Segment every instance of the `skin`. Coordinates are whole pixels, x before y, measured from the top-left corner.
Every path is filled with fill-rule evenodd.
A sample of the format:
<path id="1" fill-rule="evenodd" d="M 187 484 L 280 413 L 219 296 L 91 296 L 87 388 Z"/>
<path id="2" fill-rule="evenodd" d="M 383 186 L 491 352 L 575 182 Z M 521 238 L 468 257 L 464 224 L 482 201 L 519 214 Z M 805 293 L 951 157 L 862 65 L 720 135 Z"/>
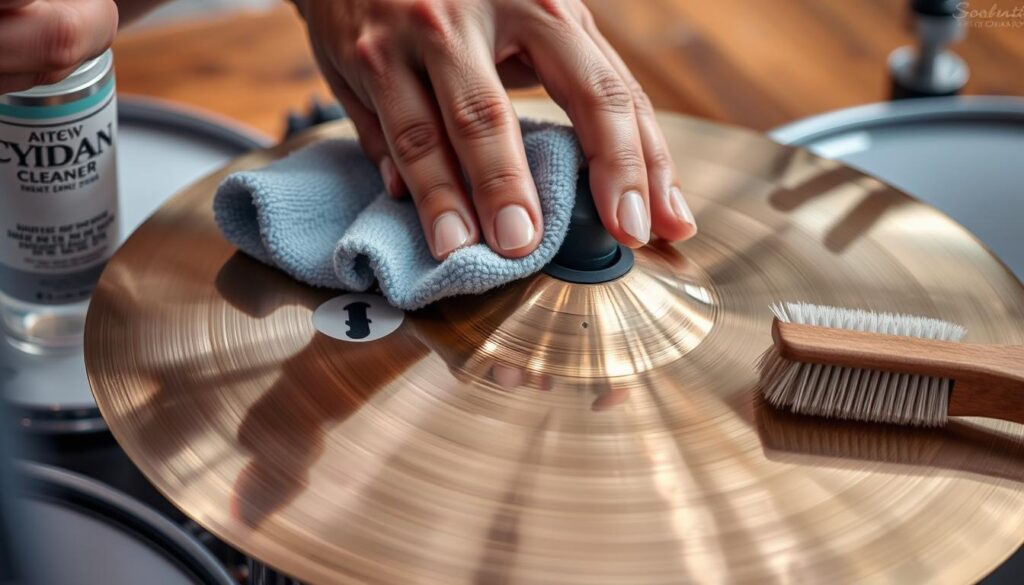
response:
<path id="1" fill-rule="evenodd" d="M 589 164 L 592 192 L 604 225 L 617 240 L 633 248 L 646 244 L 652 234 L 669 241 L 692 237 L 697 229 L 683 199 L 674 165 L 649 100 L 618 55 L 598 30 L 581 0 L 293 0 L 307 22 L 314 54 L 331 88 L 355 124 L 365 154 L 377 164 L 389 193 L 394 197 L 412 196 L 433 255 L 440 260 L 458 248 L 484 240 L 501 255 L 513 258 L 529 254 L 540 242 L 543 226 L 537 191 L 528 168 L 519 126 L 506 89 L 540 83 L 570 117 Z M 119 17 L 135 17 L 156 2 L 143 0 L 9 0 L 0 0 L 0 94 L 62 79 L 84 61 L 100 54 L 113 40 Z M 464 188 L 463 171 L 471 188 Z"/>
<path id="2" fill-rule="evenodd" d="M 114 38 L 119 20 L 117 6 L 111 0 L 0 0 L 0 94 L 26 89 L 37 85 L 55 83 L 66 77 L 84 61 L 99 55 L 110 46 Z"/>

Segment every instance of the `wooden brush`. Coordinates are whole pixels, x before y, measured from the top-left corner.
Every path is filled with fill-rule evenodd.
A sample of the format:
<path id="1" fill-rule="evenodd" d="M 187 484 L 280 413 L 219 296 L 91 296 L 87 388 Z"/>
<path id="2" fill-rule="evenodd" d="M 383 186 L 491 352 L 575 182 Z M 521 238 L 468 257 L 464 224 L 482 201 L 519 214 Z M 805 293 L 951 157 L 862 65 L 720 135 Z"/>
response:
<path id="1" fill-rule="evenodd" d="M 773 346 L 761 356 L 759 389 L 770 404 L 799 413 L 837 418 L 925 426 L 942 426 L 949 416 L 977 416 L 1024 423 L 1024 346 L 968 344 L 959 342 L 966 332 L 962 326 L 938 319 L 798 303 L 774 304 Z"/>

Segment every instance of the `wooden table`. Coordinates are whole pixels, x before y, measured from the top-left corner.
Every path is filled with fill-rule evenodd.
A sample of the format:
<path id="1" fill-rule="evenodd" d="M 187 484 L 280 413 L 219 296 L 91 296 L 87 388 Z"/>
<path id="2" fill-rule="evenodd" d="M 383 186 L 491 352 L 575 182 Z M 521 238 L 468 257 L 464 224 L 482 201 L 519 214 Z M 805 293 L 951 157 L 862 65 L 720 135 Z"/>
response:
<path id="1" fill-rule="evenodd" d="M 889 84 L 884 60 L 891 49 L 913 41 L 905 26 L 906 0 L 588 0 L 598 22 L 649 93 L 657 107 L 764 130 L 801 117 L 843 107 L 885 99 Z M 291 7 L 283 5 L 268 12 L 243 14 L 215 20 L 125 33 L 115 43 L 119 90 L 174 100 L 223 114 L 277 137 L 282 133 L 286 110 L 304 108 L 312 95 L 329 96 L 308 49 L 303 25 Z M 955 48 L 972 67 L 967 93 L 1024 95 L 1024 19 L 979 18 L 970 22 L 966 40 Z M 1024 7 L 1024 0 L 994 0 L 1001 11 Z M 993 2 L 972 2 L 986 10 Z"/>

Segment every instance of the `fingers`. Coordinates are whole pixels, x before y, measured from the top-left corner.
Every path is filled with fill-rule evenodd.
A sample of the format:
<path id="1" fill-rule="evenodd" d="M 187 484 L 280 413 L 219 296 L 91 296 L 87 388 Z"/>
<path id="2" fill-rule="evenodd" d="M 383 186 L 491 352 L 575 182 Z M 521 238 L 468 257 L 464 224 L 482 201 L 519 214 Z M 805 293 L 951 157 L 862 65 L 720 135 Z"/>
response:
<path id="1" fill-rule="evenodd" d="M 651 221 L 648 200 L 648 179 L 642 142 L 630 89 L 577 21 L 545 14 L 546 21 L 529 29 L 522 39 L 540 79 L 551 95 L 568 112 L 589 164 L 591 186 L 596 206 L 605 226 L 614 237 L 627 246 L 638 247 L 649 242 Z"/>
<path id="2" fill-rule="evenodd" d="M 116 33 L 118 20 L 116 5 L 110 0 L 46 1 L 38 0 L 5 12 L 0 21 L 0 75 L 17 74 L 42 74 L 60 71 L 71 71 L 83 62 L 97 56 L 109 47 Z"/>
<path id="3" fill-rule="evenodd" d="M 435 258 L 441 260 L 460 247 L 479 242 L 479 229 L 472 208 L 463 188 L 456 161 L 435 103 L 415 74 L 403 65 L 392 66 L 393 61 L 385 44 L 362 39 L 356 49 L 368 72 L 367 84 L 395 165 L 409 189 L 417 208 L 422 228 Z"/>
<path id="4" fill-rule="evenodd" d="M 693 217 L 684 201 L 673 162 L 647 99 L 617 54 L 597 30 L 582 3 L 569 1 L 479 3 L 473 11 L 454 3 L 425 1 L 412 3 L 316 3 L 322 10 L 313 15 L 308 4 L 302 11 L 309 22 L 317 56 L 333 88 L 358 129 L 363 149 L 378 165 L 389 193 L 398 195 L 407 188 L 416 203 L 421 225 L 434 257 L 441 260 L 460 247 L 484 240 L 498 253 L 508 257 L 522 257 L 535 250 L 543 231 L 540 203 L 526 159 L 519 125 L 505 90 L 505 84 L 520 85 L 538 78 L 570 116 L 590 167 L 591 187 L 601 220 L 616 239 L 634 248 L 648 243 L 652 232 L 666 239 L 684 239 L 695 232 Z M 463 168 L 472 190 L 472 204 L 464 183 Z"/>
<path id="5" fill-rule="evenodd" d="M 507 257 L 522 257 L 533 251 L 540 241 L 543 229 L 542 215 L 538 195 L 528 166 L 517 116 L 496 72 L 490 50 L 483 37 L 466 30 L 460 44 L 436 46 L 428 50 L 425 63 L 440 107 L 450 141 L 472 186 L 472 197 L 481 229 L 488 244 L 495 251 Z"/>
<path id="6" fill-rule="evenodd" d="M 383 133 L 380 122 L 376 114 L 364 106 L 362 102 L 344 85 L 333 89 L 346 113 L 353 122 L 357 130 L 360 144 L 367 157 L 376 163 L 386 190 L 391 197 L 398 198 L 406 195 L 406 186 L 390 154 L 386 138 Z"/>
<path id="7" fill-rule="evenodd" d="M 0 12 L 11 11 L 20 8 L 29 4 L 35 0 L 0 0 Z"/>
<path id="8" fill-rule="evenodd" d="M 25 90 L 40 85 L 47 85 L 56 83 L 62 80 L 71 74 L 77 67 L 48 72 L 30 73 L 26 73 L 7 75 L 0 74 L 0 95 L 7 93 Z"/>
<path id="9" fill-rule="evenodd" d="M 335 67 L 333 59 L 324 52 L 321 45 L 314 43 L 312 49 L 324 76 L 341 105 L 356 128 L 360 144 L 367 156 L 377 165 L 386 190 L 391 197 L 400 197 L 406 194 L 406 187 L 389 153 L 387 142 L 376 113 L 369 109 L 355 93 L 344 78 Z"/>
<path id="10" fill-rule="evenodd" d="M 619 55 L 596 27 L 588 12 L 584 20 L 584 27 L 613 67 L 631 89 L 647 169 L 653 232 L 661 238 L 672 241 L 688 239 L 696 233 L 697 229 L 694 218 L 683 196 L 676 169 L 663 134 L 657 122 L 651 102 Z"/>

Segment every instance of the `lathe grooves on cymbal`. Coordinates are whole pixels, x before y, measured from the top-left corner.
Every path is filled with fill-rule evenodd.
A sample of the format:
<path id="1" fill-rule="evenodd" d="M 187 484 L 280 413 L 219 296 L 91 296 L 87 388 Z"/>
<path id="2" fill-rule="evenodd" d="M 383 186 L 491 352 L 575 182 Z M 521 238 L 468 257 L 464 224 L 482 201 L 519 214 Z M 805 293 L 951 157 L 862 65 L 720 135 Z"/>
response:
<path id="1" fill-rule="evenodd" d="M 87 366 L 98 404 L 124 449 L 154 484 L 197 523 L 246 553 L 309 583 L 528 582 L 564 584 L 807 581 L 977 581 L 1021 544 L 1024 521 L 1024 483 L 1007 469 L 1023 431 L 1005 422 L 970 422 L 970 433 L 914 435 L 906 450 L 890 445 L 893 435 L 866 425 L 844 427 L 831 439 L 801 417 L 768 418 L 754 392 L 756 357 L 769 345 L 770 302 L 783 299 L 938 316 L 966 324 L 972 342 L 1024 343 L 1024 289 L 972 236 L 939 212 L 849 168 L 776 144 L 749 132 L 669 114 L 658 115 L 701 226 L 698 238 L 680 245 L 658 243 L 639 251 L 631 273 L 600 285 L 567 284 L 541 273 L 478 297 L 455 298 L 409 314 L 395 333 L 367 343 L 346 343 L 315 332 L 310 314 L 336 293 L 306 287 L 232 249 L 218 234 L 209 210 L 213 190 L 227 171 L 259 166 L 317 138 L 354 135 L 347 122 L 318 129 L 272 150 L 252 153 L 182 192 L 143 226 L 113 258 L 97 290 L 87 325 Z M 523 114 L 562 120 L 552 104 L 518 103 Z M 1001 449 L 985 454 L 989 434 Z"/>

